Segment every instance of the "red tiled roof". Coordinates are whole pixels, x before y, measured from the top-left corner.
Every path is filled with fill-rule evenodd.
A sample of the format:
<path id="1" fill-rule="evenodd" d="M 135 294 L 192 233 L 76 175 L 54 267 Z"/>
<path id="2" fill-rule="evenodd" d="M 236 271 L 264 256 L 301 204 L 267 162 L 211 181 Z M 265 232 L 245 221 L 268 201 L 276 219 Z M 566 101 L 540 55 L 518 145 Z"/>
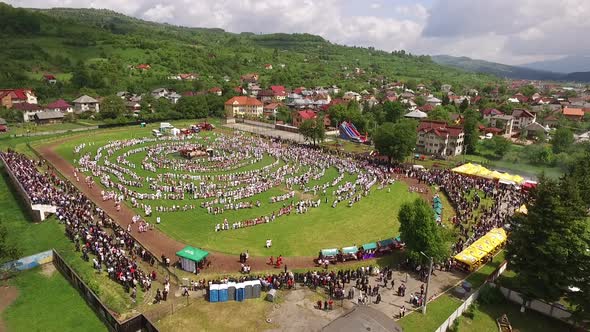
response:
<path id="1" fill-rule="evenodd" d="M 222 91 L 222 89 L 218 87 L 214 87 L 208 90 L 210 91 L 208 92 L 213 93 L 217 93 Z"/>
<path id="2" fill-rule="evenodd" d="M 310 110 L 305 110 L 301 111 L 298 111 L 297 113 L 302 119 L 306 120 L 313 119 L 316 117 L 316 113 L 314 111 Z"/>
<path id="3" fill-rule="evenodd" d="M 13 100 L 27 100 L 27 91 L 31 93 L 31 90 L 25 89 L 0 89 L 0 93 L 5 92 L 3 93 L 10 94 Z"/>
<path id="4" fill-rule="evenodd" d="M 271 103 L 265 106 L 264 107 L 265 110 L 273 110 L 277 108 L 282 104 L 279 103 Z"/>
<path id="5" fill-rule="evenodd" d="M 252 106 L 263 106 L 262 102 L 255 98 L 253 98 L 245 96 L 237 96 L 232 98 L 225 102 L 225 105 L 233 105 L 237 103 L 237 105 Z"/>
<path id="6" fill-rule="evenodd" d="M 419 123 L 418 130 L 420 132 L 432 132 L 436 135 L 440 137 L 446 136 L 447 134 L 451 137 L 458 137 L 463 131 L 462 127 L 453 126 L 449 126 L 446 122 L 442 121 L 422 121 Z"/>
<path id="7" fill-rule="evenodd" d="M 434 106 L 431 104 L 427 104 L 423 106 L 418 108 L 421 111 L 425 112 L 429 112 L 433 110 L 434 110 Z"/>
<path id="8" fill-rule="evenodd" d="M 135 67 L 138 69 L 149 69 L 152 67 L 148 64 L 140 64 Z"/>
<path id="9" fill-rule="evenodd" d="M 65 101 L 66 100 L 60 99 L 56 101 L 47 105 L 46 108 L 53 109 L 66 109 L 71 107 L 72 106 Z"/>
<path id="10" fill-rule="evenodd" d="M 486 109 L 482 112 L 484 116 L 488 116 L 488 115 L 492 116 L 499 115 L 504 115 L 504 112 L 501 111 L 496 109 Z"/>
<path id="11" fill-rule="evenodd" d="M 56 77 L 53 75 L 49 74 L 45 74 L 44 76 L 43 74 L 43 78 L 47 80 L 56 80 Z"/>
<path id="12" fill-rule="evenodd" d="M 584 116 L 584 111 L 580 108 L 569 108 L 567 107 L 563 109 L 563 115 L 568 116 Z"/>

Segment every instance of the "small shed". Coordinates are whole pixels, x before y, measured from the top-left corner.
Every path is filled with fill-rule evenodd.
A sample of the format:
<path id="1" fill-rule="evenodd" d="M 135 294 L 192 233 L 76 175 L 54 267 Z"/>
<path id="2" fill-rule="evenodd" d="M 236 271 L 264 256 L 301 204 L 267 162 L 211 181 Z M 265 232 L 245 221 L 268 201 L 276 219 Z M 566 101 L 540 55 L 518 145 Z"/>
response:
<path id="1" fill-rule="evenodd" d="M 194 273 L 198 273 L 198 268 L 201 267 L 203 262 L 209 254 L 207 251 L 189 246 L 188 246 L 183 249 L 177 252 L 176 254 L 180 259 L 181 266 L 183 270 Z"/>

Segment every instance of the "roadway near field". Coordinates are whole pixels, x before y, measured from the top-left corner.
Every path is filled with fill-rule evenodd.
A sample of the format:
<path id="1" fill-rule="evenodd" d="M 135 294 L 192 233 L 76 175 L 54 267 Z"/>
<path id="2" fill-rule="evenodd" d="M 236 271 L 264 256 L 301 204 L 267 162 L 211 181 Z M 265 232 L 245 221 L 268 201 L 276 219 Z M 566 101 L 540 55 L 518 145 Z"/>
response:
<path id="1" fill-rule="evenodd" d="M 259 126 L 243 123 L 233 123 L 231 124 L 226 124 L 223 126 L 230 128 L 238 130 L 266 136 L 279 137 L 282 139 L 294 141 L 302 143 L 306 141 L 302 134 L 278 130 L 265 127 Z"/>

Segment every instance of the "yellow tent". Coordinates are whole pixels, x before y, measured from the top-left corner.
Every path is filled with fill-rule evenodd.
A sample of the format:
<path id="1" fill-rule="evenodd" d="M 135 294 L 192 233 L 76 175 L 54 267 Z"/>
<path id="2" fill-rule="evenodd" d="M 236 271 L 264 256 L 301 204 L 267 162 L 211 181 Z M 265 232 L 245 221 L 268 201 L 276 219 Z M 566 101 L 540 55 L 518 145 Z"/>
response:
<path id="1" fill-rule="evenodd" d="M 522 204 L 524 205 L 521 206 L 517 209 L 516 210 L 517 213 L 521 213 L 525 215 L 529 214 L 528 213 L 528 209 L 527 209 L 526 205 Z"/>
<path id="2" fill-rule="evenodd" d="M 495 252 L 499 247 L 503 245 L 507 238 L 506 233 L 503 228 L 497 228 L 491 230 L 454 257 L 456 260 L 465 264 L 471 269 L 475 268 L 478 262 L 490 254 Z"/>
<path id="3" fill-rule="evenodd" d="M 480 165 L 470 163 L 466 163 L 451 170 L 457 173 L 468 175 L 483 177 L 488 179 L 503 180 L 513 182 L 517 184 L 521 184 L 525 179 L 518 175 L 513 175 L 506 173 L 495 171 L 490 170 Z"/>

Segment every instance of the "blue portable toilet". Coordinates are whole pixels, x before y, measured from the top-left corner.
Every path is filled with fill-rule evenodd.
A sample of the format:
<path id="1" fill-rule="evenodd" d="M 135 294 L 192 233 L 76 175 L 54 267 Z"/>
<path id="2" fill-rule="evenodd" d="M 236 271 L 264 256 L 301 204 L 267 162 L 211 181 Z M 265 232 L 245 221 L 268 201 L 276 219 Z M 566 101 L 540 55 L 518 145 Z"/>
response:
<path id="1" fill-rule="evenodd" d="M 228 300 L 228 285 L 226 284 L 222 284 L 220 285 L 219 286 L 219 302 L 227 302 Z"/>
<path id="2" fill-rule="evenodd" d="M 253 286 L 253 291 L 252 298 L 259 298 L 261 294 L 261 284 L 260 280 L 256 280 L 252 282 Z"/>
<path id="3" fill-rule="evenodd" d="M 247 299 L 252 299 L 253 297 L 253 285 L 252 281 L 247 281 L 243 284 L 245 284 L 245 294 L 244 298 Z"/>
<path id="4" fill-rule="evenodd" d="M 235 301 L 236 299 L 236 283 L 234 282 L 228 282 L 228 301 Z"/>
<path id="5" fill-rule="evenodd" d="M 217 284 L 211 284 L 209 290 L 209 301 L 212 302 L 218 302 L 219 300 L 219 285 Z"/>
<path id="6" fill-rule="evenodd" d="M 236 301 L 242 302 L 245 298 L 245 287 L 244 283 L 238 283 L 236 287 Z"/>

